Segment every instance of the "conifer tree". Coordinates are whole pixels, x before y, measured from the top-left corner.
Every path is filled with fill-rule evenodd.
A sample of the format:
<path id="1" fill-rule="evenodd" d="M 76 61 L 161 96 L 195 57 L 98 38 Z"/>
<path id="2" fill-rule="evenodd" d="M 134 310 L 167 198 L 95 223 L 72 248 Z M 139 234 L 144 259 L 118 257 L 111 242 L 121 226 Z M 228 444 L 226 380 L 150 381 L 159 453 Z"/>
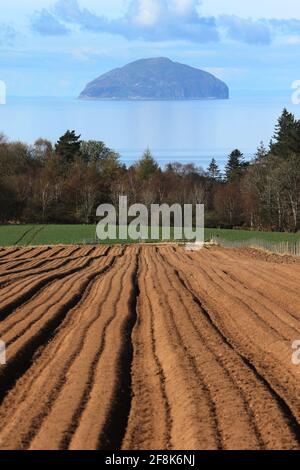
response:
<path id="1" fill-rule="evenodd" d="M 217 163 L 215 159 L 213 157 L 207 169 L 207 173 L 210 178 L 214 180 L 220 180 L 221 178 L 221 172 Z"/>

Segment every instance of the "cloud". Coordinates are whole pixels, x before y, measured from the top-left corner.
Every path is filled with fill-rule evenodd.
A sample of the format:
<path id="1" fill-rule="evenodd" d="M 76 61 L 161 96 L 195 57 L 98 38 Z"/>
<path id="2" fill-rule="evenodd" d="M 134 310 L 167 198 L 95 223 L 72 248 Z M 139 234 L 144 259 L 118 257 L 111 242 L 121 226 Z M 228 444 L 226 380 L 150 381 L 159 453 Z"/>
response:
<path id="1" fill-rule="evenodd" d="M 57 28 L 64 23 L 79 26 L 82 30 L 86 30 L 95 32 L 117 34 L 130 39 L 139 39 L 147 41 L 184 40 L 202 42 L 219 41 L 219 34 L 217 30 L 215 18 L 211 17 L 200 17 L 197 11 L 199 0 L 131 0 L 127 11 L 123 17 L 109 21 L 105 16 L 98 15 L 85 8 L 81 8 L 77 0 L 58 0 L 54 5 L 48 18 L 52 24 L 56 17 L 58 23 Z M 48 30 L 45 24 L 47 17 L 43 12 L 42 19 L 38 24 L 42 22 L 42 27 L 33 28 L 43 34 Z M 50 31 L 55 31 L 54 23 L 49 28 Z M 43 11 L 38 14 L 40 18 Z"/>
<path id="2" fill-rule="evenodd" d="M 193 0 L 170 0 L 169 3 L 174 13 L 180 16 L 184 15 L 186 16 L 190 15 L 194 15 L 195 9 L 200 2 L 196 2 Z"/>
<path id="3" fill-rule="evenodd" d="M 16 32 L 14 28 L 10 25 L 5 23 L 0 23 L 0 45 L 9 45 L 13 44 L 16 36 Z"/>
<path id="4" fill-rule="evenodd" d="M 128 13 L 126 16 L 127 21 L 133 25 L 145 27 L 155 27 L 159 23 L 160 19 L 164 13 L 164 7 L 163 2 L 158 2 L 155 0 L 138 0 L 131 3 Z"/>
<path id="5" fill-rule="evenodd" d="M 58 0 L 54 5 L 53 9 L 53 13 L 61 20 L 67 23 L 78 25 L 83 29 L 98 32 L 102 32 L 105 27 L 108 27 L 109 23 L 107 19 L 103 16 L 99 16 L 91 12 L 85 8 L 80 8 L 77 0 Z"/>
<path id="6" fill-rule="evenodd" d="M 43 10 L 35 12 L 31 20 L 31 26 L 32 30 L 42 35 L 47 36 L 54 36 L 65 35 L 69 33 L 69 29 L 54 16 L 46 9 L 41 9 Z"/>
<path id="7" fill-rule="evenodd" d="M 154 42 L 182 40 L 197 43 L 218 42 L 222 38 L 237 42 L 253 45 L 269 45 L 276 36 L 289 36 L 300 33 L 300 20 L 293 19 L 287 20 L 258 19 L 242 18 L 234 15 L 202 16 L 200 12 L 201 0 L 130 0 L 125 14 L 120 18 L 110 20 L 104 16 L 96 14 L 86 8 L 81 7 L 78 0 L 57 0 L 50 10 L 44 9 L 35 13 L 32 22 L 32 29 L 44 35 L 58 35 L 67 34 L 72 26 L 87 31 L 115 34 L 133 40 L 135 39 Z"/>
<path id="8" fill-rule="evenodd" d="M 217 28 L 215 19 L 212 17 L 200 17 L 197 11 L 198 0 L 132 0 L 128 10 L 124 17 L 110 22 L 108 32 L 112 32 L 120 34 L 130 39 L 138 38 L 148 41 L 185 40 L 202 43 L 209 42 L 215 42 L 219 40 L 219 34 Z"/>
<path id="9" fill-rule="evenodd" d="M 276 31 L 281 33 L 284 34 L 299 34 L 300 32 L 300 20 L 296 19 L 273 19 L 269 20 L 270 24 Z"/>
<path id="10" fill-rule="evenodd" d="M 234 15 L 223 15 L 218 18 L 218 23 L 221 27 L 225 29 L 228 38 L 237 41 L 249 44 L 259 44 L 263 45 L 270 44 L 272 39 L 271 30 L 270 26 L 267 22 L 263 20 L 259 20 L 247 19 L 241 18 Z"/>

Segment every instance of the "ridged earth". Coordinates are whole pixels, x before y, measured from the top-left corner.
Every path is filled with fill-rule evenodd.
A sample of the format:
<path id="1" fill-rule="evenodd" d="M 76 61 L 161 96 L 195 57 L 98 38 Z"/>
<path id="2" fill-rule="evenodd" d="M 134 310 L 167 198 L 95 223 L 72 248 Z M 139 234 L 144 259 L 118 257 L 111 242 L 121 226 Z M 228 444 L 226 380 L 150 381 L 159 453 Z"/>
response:
<path id="1" fill-rule="evenodd" d="M 300 449 L 300 367 L 292 364 L 292 342 L 300 339 L 300 263 L 273 256 L 269 257 L 249 251 L 212 248 L 191 252 L 176 246 L 144 246 L 7 248 L 0 251 L 0 339 L 6 342 L 7 365 L 0 365 L 0 449 L 192 449 Z"/>

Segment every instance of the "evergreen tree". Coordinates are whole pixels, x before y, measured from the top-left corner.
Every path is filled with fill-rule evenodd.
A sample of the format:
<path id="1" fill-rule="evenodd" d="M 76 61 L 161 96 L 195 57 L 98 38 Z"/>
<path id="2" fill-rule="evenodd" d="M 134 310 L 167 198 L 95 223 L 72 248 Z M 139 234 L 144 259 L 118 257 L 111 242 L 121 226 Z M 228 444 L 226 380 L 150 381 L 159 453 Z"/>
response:
<path id="1" fill-rule="evenodd" d="M 300 122 L 296 120 L 293 114 L 284 109 L 279 119 L 275 128 L 274 141 L 271 142 L 271 152 L 275 155 L 281 157 L 288 157 L 290 154 L 300 152 Z"/>
<path id="2" fill-rule="evenodd" d="M 55 146 L 55 153 L 59 156 L 63 163 L 68 164 L 74 162 L 76 156 L 80 155 L 81 140 L 80 142 L 80 135 L 76 135 L 74 130 L 73 132 L 68 130 L 58 141 Z"/>
<path id="3" fill-rule="evenodd" d="M 221 178 L 221 172 L 217 163 L 215 159 L 213 157 L 207 169 L 207 173 L 210 178 L 214 180 L 220 180 Z"/>
<path id="4" fill-rule="evenodd" d="M 239 180 L 242 174 L 243 170 L 247 165 L 247 163 L 245 163 L 243 154 L 238 149 L 234 149 L 236 150 L 232 151 L 228 158 L 228 160 L 227 164 L 225 168 L 226 180 L 230 182 L 237 181 Z"/>
<path id="5" fill-rule="evenodd" d="M 147 149 L 144 153 L 141 159 L 137 162 L 136 166 L 136 170 L 138 178 L 142 181 L 146 181 L 150 179 L 153 175 L 159 171 L 159 166 L 158 164 L 153 157 L 149 149 Z"/>
<path id="6" fill-rule="evenodd" d="M 254 156 L 254 161 L 258 163 L 266 161 L 266 160 L 269 156 L 269 152 L 265 146 L 263 142 L 261 142 L 257 149 L 257 150 Z"/>

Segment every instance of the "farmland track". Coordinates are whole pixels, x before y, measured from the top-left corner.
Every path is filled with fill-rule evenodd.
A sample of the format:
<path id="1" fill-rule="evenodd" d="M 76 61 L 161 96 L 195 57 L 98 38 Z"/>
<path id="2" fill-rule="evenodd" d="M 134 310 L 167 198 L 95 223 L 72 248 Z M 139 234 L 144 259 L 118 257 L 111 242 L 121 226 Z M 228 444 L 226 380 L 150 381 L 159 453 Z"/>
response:
<path id="1" fill-rule="evenodd" d="M 300 368 L 291 363 L 292 342 L 300 338 L 300 264 L 266 259 L 252 252 L 212 248 L 190 253 L 176 246 L 74 247 L 7 248 L 0 251 L 0 339 L 6 342 L 7 364 L 0 367 L 0 449 L 7 449 L 237 449 L 300 449 Z"/>

